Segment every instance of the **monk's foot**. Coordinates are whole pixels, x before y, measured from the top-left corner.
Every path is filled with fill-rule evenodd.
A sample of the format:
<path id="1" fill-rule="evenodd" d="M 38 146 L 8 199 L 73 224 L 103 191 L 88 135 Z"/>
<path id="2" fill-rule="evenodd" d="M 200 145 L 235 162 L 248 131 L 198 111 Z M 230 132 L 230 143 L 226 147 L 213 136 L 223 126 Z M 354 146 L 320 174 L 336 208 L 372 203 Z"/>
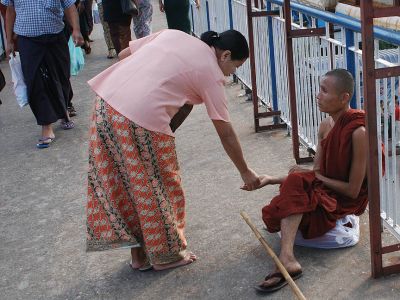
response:
<path id="1" fill-rule="evenodd" d="M 185 256 L 180 260 L 179 261 L 167 264 L 159 264 L 153 265 L 154 270 L 160 271 L 163 270 L 174 268 L 182 266 L 187 265 L 197 260 L 197 257 L 191 252 L 187 252 Z"/>
<path id="2" fill-rule="evenodd" d="M 294 258 L 290 258 L 280 257 L 280 260 L 286 269 L 289 274 L 292 278 L 297 279 L 301 274 L 302 268 L 299 262 Z M 266 289 L 276 286 L 281 283 L 284 278 L 279 269 L 277 267 L 273 272 L 266 276 L 265 280 L 260 283 L 259 287 Z"/>

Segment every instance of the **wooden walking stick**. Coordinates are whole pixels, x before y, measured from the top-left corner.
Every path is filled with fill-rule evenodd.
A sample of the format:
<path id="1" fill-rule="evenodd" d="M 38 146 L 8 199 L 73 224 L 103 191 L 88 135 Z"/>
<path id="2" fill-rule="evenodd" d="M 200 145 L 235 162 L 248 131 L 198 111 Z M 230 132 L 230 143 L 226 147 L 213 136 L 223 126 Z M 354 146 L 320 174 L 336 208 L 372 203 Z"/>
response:
<path id="1" fill-rule="evenodd" d="M 302 300 L 306 300 L 306 298 L 290 276 L 286 269 L 280 261 L 279 259 L 271 248 L 264 239 L 256 228 L 252 223 L 249 217 L 246 212 L 242 212 L 240 213 L 242 217 L 252 230 L 257 238 L 261 243 L 264 247 L 269 255 L 271 256 L 278 268 L 292 289 L 298 299 Z"/>

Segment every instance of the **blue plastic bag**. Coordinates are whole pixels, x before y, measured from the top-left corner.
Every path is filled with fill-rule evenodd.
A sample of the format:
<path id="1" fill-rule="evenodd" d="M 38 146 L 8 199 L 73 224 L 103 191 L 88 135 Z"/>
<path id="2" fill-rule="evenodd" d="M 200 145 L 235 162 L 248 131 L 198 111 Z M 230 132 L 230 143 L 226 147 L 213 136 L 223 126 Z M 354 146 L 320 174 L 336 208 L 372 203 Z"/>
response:
<path id="1" fill-rule="evenodd" d="M 70 56 L 71 65 L 70 68 L 71 75 L 76 76 L 83 69 L 84 65 L 84 61 L 83 50 L 79 47 L 75 47 L 75 46 L 72 40 L 72 37 L 69 38 L 68 44 Z"/>

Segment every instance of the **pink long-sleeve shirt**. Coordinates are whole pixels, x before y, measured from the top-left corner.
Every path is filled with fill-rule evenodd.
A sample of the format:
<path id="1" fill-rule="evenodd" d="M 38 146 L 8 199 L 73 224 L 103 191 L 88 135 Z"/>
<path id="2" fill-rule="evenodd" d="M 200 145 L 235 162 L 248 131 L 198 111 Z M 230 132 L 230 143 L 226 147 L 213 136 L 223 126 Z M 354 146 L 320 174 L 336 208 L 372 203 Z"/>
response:
<path id="1" fill-rule="evenodd" d="M 180 31 L 174 30 L 164 30 L 129 43 L 131 55 L 107 69 L 92 79 L 88 83 L 97 95 L 104 99 L 107 103 L 120 113 L 143 128 L 173 136 L 172 132 L 169 126 L 171 119 L 185 103 L 196 105 L 204 103 L 210 119 L 229 122 L 229 116 L 226 97 L 224 88 L 225 78 L 217 62 L 215 50 L 200 40 Z"/>

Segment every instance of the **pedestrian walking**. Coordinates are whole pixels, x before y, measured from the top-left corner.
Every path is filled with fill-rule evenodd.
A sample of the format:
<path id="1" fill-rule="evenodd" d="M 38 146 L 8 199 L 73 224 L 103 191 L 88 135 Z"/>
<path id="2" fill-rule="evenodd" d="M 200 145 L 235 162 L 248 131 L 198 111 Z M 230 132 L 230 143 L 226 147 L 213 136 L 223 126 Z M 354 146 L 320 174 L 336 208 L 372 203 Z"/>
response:
<path id="1" fill-rule="evenodd" d="M 60 0 L 46 1 L 44 5 L 41 1 L 25 1 L 1 0 L 1 3 L 7 6 L 7 22 L 6 26 L 7 34 L 7 46 L 6 51 L 7 55 L 14 54 L 13 31 L 17 34 L 22 70 L 27 87 L 29 104 L 38 124 L 42 127 L 41 137 L 36 146 L 40 148 L 47 148 L 55 137 L 52 126 L 57 120 L 62 120 L 61 125 L 62 129 L 71 129 L 75 126 L 69 115 L 67 107 L 73 95 L 70 79 L 70 59 L 68 46 L 64 31 L 63 17 L 64 13 L 72 29 L 72 37 L 75 44 L 79 45 L 83 43 L 83 39 L 80 30 L 78 16 L 74 0 Z"/>
<path id="2" fill-rule="evenodd" d="M 112 0 L 102 0 L 104 15 L 104 21 L 108 23 L 110 31 L 111 38 L 117 54 L 124 49 L 128 47 L 129 43 L 131 40 L 131 31 L 130 26 L 132 19 L 132 15 L 128 15 L 123 13 L 120 1 Z"/>
<path id="3" fill-rule="evenodd" d="M 151 5 L 150 0 L 136 0 L 138 9 L 139 12 L 137 16 L 133 16 L 133 27 L 135 35 L 137 39 L 147 36 L 151 34 L 151 25 L 153 10 L 152 3 Z"/>
<path id="4" fill-rule="evenodd" d="M 176 30 L 164 30 L 149 36 L 130 42 L 129 47 L 120 53 L 121 61 L 107 69 L 88 82 L 97 95 L 90 132 L 87 217 L 87 251 L 121 248 L 131 248 L 132 268 L 144 270 L 153 267 L 156 271 L 188 264 L 196 260 L 196 256 L 187 250 L 187 244 L 184 232 L 185 226 L 185 200 L 175 148 L 174 130 L 182 123 L 193 105 L 205 104 L 208 114 L 214 125 L 226 152 L 238 170 L 245 184 L 251 189 L 259 184 L 258 175 L 247 165 L 238 139 L 230 122 L 224 88 L 225 76 L 231 75 L 249 57 L 249 49 L 245 37 L 237 31 L 231 30 L 218 34 L 212 31 L 204 33 L 200 39 Z"/>
<path id="5" fill-rule="evenodd" d="M 159 6 L 161 12 L 165 12 L 169 29 L 174 29 L 179 30 L 185 32 L 189 34 L 191 33 L 191 25 L 189 17 L 189 11 L 190 5 L 189 0 L 159 0 Z M 196 6 L 198 8 L 200 8 L 200 0 L 195 0 Z"/>
<path id="6" fill-rule="evenodd" d="M 102 0 L 97 0 L 97 2 L 99 14 L 100 19 L 103 30 L 104 38 L 105 41 L 107 46 L 108 52 L 107 58 L 111 59 L 115 57 L 116 54 L 114 46 L 111 38 L 110 31 L 108 24 L 104 19 L 104 12 Z"/>

